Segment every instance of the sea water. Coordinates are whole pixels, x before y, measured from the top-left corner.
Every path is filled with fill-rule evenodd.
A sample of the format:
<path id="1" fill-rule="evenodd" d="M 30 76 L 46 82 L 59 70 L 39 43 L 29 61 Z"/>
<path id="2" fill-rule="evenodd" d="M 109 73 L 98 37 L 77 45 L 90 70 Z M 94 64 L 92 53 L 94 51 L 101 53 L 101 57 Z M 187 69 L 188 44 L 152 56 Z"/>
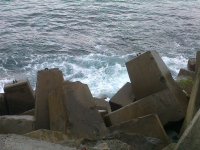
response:
<path id="1" fill-rule="evenodd" d="M 6 83 L 26 77 L 30 80 L 31 86 L 35 89 L 37 77 L 37 71 L 47 68 L 61 68 L 65 80 L 80 81 L 88 85 L 93 96 L 99 97 L 104 94 L 111 98 L 126 82 L 130 82 L 125 63 L 126 62 L 136 57 L 137 53 L 143 53 L 150 50 L 156 50 L 164 61 L 174 77 L 178 74 L 180 68 L 186 68 L 188 58 L 195 57 L 196 51 L 200 50 L 200 0 L 0 0 L 0 92 L 3 92 L 3 88 Z"/>

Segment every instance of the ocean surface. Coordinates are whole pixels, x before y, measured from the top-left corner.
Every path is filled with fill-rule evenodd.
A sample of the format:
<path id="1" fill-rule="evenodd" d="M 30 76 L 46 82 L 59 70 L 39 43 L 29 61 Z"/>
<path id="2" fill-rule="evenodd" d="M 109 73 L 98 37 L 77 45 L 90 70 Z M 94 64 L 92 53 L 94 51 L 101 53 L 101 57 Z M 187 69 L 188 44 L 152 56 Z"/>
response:
<path id="1" fill-rule="evenodd" d="M 200 0 L 100 0 L 0 0 L 0 92 L 4 92 L 3 88 L 6 83 L 21 79 L 27 77 L 29 80 L 33 89 L 35 89 L 37 77 L 37 71 L 47 68 L 61 68 L 65 80 L 80 81 L 88 85 L 93 96 L 99 97 L 105 94 L 111 98 L 126 82 L 130 82 L 125 64 L 128 61 L 136 57 L 137 53 L 143 53 L 150 50 L 156 50 L 164 61 L 174 77 L 178 74 L 180 68 L 186 68 L 188 59 L 195 56 L 196 51 L 200 51 Z"/>

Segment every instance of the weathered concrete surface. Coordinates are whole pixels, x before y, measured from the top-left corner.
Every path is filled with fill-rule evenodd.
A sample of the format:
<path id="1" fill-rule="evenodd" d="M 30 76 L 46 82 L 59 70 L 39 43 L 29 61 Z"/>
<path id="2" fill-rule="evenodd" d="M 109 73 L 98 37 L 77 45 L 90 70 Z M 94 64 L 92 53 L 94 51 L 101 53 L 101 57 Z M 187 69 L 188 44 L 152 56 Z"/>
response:
<path id="1" fill-rule="evenodd" d="M 32 110 L 29 110 L 19 115 L 29 115 L 34 116 L 35 112 L 35 109 L 30 109 Z"/>
<path id="2" fill-rule="evenodd" d="M 125 131 L 123 132 L 131 133 L 135 133 L 143 135 L 149 137 L 151 137 L 159 139 L 166 143 L 166 145 L 170 143 L 168 138 L 162 125 L 157 115 L 158 114 L 151 114 L 146 116 L 140 117 L 138 118 L 127 122 L 109 127 L 109 131 L 112 132 L 114 132 L 116 130 Z"/>
<path id="3" fill-rule="evenodd" d="M 145 53 L 126 63 L 126 65 L 132 85 L 136 100 L 143 98 L 158 92 L 165 89 L 169 89 L 174 97 L 176 102 L 184 113 L 186 114 L 187 107 L 188 103 L 188 99 L 180 88 L 174 81 L 169 70 L 161 58 L 156 51 L 149 51 Z"/>
<path id="4" fill-rule="evenodd" d="M 189 76 L 193 78 L 194 80 L 195 78 L 195 72 L 191 71 L 181 68 L 178 74 L 178 78 L 180 76 Z"/>
<path id="5" fill-rule="evenodd" d="M 112 111 L 114 111 L 118 109 L 118 106 L 117 108 L 114 106 L 119 105 L 120 107 L 120 108 L 125 106 L 133 102 L 134 102 L 135 96 L 134 96 L 132 87 L 131 83 L 127 82 L 115 95 L 111 98 L 109 102 L 111 107 Z"/>
<path id="6" fill-rule="evenodd" d="M 180 87 L 183 91 L 187 97 L 190 97 L 194 82 L 194 79 L 192 77 L 188 76 L 178 76 L 176 79 L 177 82 Z"/>
<path id="7" fill-rule="evenodd" d="M 20 135 L 10 134 L 4 135 L 6 134 L 0 134 L 0 149 L 3 150 L 78 150 L 75 148 L 71 148 L 66 146 L 62 146 L 58 144 L 50 143 L 45 141 L 35 140 L 37 139 L 32 139 L 28 137 Z"/>
<path id="8" fill-rule="evenodd" d="M 4 115 L 8 115 L 8 112 L 5 99 L 5 95 L 6 94 L 2 93 L 0 95 L 0 116 Z"/>
<path id="9" fill-rule="evenodd" d="M 53 143 L 60 141 L 69 140 L 70 138 L 65 134 L 61 132 L 53 131 L 51 130 L 42 129 L 38 130 L 24 134 L 24 136 L 25 136 L 36 139 L 41 140 L 42 140 Z"/>
<path id="10" fill-rule="evenodd" d="M 190 71 L 194 71 L 195 72 L 196 58 L 189 58 L 187 66 L 187 69 Z"/>
<path id="11" fill-rule="evenodd" d="M 58 86 L 50 93 L 49 98 L 49 107 L 50 125 L 50 129 L 52 130 L 59 131 L 65 133 L 71 138 L 81 138 L 96 139 L 98 135 L 99 136 L 103 136 L 108 133 L 108 129 L 106 128 L 104 123 L 99 113 L 95 107 L 95 102 L 94 104 L 93 98 L 87 85 L 83 84 L 80 82 L 76 82 L 64 81 L 63 83 Z"/>
<path id="12" fill-rule="evenodd" d="M 168 145 L 159 139 L 150 137 L 147 137 L 143 135 L 132 133 L 126 133 L 122 131 L 116 131 L 112 133 L 111 134 L 106 136 L 106 137 L 103 138 L 105 139 L 109 139 L 109 138 L 113 139 L 111 138 L 117 139 L 132 146 L 134 149 L 139 150 L 160 150 L 167 146 Z"/>
<path id="13" fill-rule="evenodd" d="M 97 110 L 107 110 L 108 114 L 109 113 L 111 112 L 111 108 L 109 104 L 110 103 L 104 100 L 105 99 L 96 98 L 94 97 L 93 99 Z"/>
<path id="14" fill-rule="evenodd" d="M 177 104 L 175 98 L 171 93 L 170 89 L 166 89 L 161 91 L 150 96 L 144 98 L 126 106 L 120 109 L 110 113 L 104 117 L 107 126 L 110 126 L 122 123 L 140 117 L 150 114 L 154 113 L 157 114 L 162 124 L 163 125 L 164 125 L 169 122 L 178 121 L 184 118 L 185 114 L 180 108 Z"/>
<path id="15" fill-rule="evenodd" d="M 100 114 L 102 118 L 103 120 L 104 118 L 104 116 L 108 114 L 107 110 L 98 110 L 98 111 Z"/>
<path id="16" fill-rule="evenodd" d="M 197 73 L 195 80 L 194 85 L 192 89 L 191 95 L 188 106 L 187 111 L 187 112 L 182 128 L 180 134 L 181 135 L 190 123 L 192 120 L 195 114 L 196 114 L 200 107 L 200 68 L 199 71 Z"/>
<path id="17" fill-rule="evenodd" d="M 170 144 L 166 147 L 163 149 L 161 150 L 174 150 L 174 149 L 176 145 L 176 143 L 172 143 Z"/>
<path id="18" fill-rule="evenodd" d="M 4 116 L 0 116 L 0 133 L 3 134 L 7 134 L 11 133 L 18 134 L 24 134 L 30 132 L 34 131 L 33 130 L 33 126 L 34 118 L 33 116 L 28 116 L 22 115 L 24 116 L 14 115 L 8 115 Z"/>
<path id="19" fill-rule="evenodd" d="M 199 143 L 200 135 L 200 110 L 198 110 L 198 111 L 191 122 L 188 126 L 186 130 L 184 132 L 180 139 L 175 148 L 175 150 L 196 150 L 200 149 L 200 141 Z"/>
<path id="20" fill-rule="evenodd" d="M 34 130 L 43 129 L 50 129 L 49 118 L 48 99 L 48 97 L 51 91 L 55 89 L 54 88 L 60 84 L 64 81 L 62 71 L 61 71 L 57 68 L 53 68 L 55 69 L 47 69 L 39 71 L 38 72 L 37 76 L 36 93 L 36 98 L 35 111 L 35 115 L 36 121 L 34 126 Z"/>
<path id="21" fill-rule="evenodd" d="M 196 54 L 196 59 L 195 72 L 195 76 L 197 74 L 198 70 L 200 67 L 200 51 L 197 51 Z"/>
<path id="22" fill-rule="evenodd" d="M 33 109 L 35 105 L 35 100 L 34 96 L 33 91 L 27 78 L 23 78 L 25 79 L 18 80 L 17 82 L 13 83 L 9 83 L 4 86 L 4 90 L 7 103 L 9 111 L 9 114 L 12 115 L 19 114 L 31 109 Z"/>

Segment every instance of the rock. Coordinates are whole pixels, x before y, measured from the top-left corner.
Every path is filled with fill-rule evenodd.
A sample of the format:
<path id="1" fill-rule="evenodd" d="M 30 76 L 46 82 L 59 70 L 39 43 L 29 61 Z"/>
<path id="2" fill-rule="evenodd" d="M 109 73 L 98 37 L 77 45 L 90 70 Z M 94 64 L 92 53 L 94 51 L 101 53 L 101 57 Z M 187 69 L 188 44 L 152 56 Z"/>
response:
<path id="1" fill-rule="evenodd" d="M 80 82 L 76 82 L 64 81 L 63 83 L 58 86 L 50 93 L 49 98 L 49 107 L 50 125 L 50 129 L 53 130 L 65 133 L 71 138 L 82 138 L 95 139 L 99 136 L 103 136 L 108 133 L 108 129 L 106 128 L 104 123 L 99 113 L 95 107 L 95 102 L 94 104 L 93 98 L 87 85 L 83 84 Z"/>
<path id="2" fill-rule="evenodd" d="M 189 76 L 193 78 L 194 80 L 195 78 L 195 73 L 192 71 L 191 71 L 181 68 L 178 74 L 178 78 L 180 76 Z"/>
<path id="3" fill-rule="evenodd" d="M 19 114 L 31 109 L 33 109 L 35 105 L 35 100 L 34 96 L 33 91 L 27 78 L 16 81 L 11 82 L 13 83 L 9 83 L 4 86 L 4 89 L 6 100 L 8 107 L 9 114 L 12 115 Z"/>
<path id="4" fill-rule="evenodd" d="M 108 110 L 106 111 L 110 113 L 111 112 L 111 108 L 109 104 L 109 102 L 108 102 L 103 99 L 96 98 L 94 97 L 93 99 L 97 110 Z"/>
<path id="5" fill-rule="evenodd" d="M 14 115 L 7 115 L 5 116 L 0 116 L 0 133 L 3 134 L 10 134 L 8 133 L 20 134 L 20 135 L 30 132 L 34 131 L 33 130 L 34 117 L 32 116 L 28 116 L 22 115 L 24 116 Z"/>
<path id="6" fill-rule="evenodd" d="M 0 95 L 0 116 L 4 115 L 8 115 L 8 112 L 6 104 L 5 95 L 6 94 L 2 93 Z"/>
<path id="7" fill-rule="evenodd" d="M 116 131 L 112 133 L 111 134 L 106 136 L 103 140 L 111 138 L 112 140 L 112 138 L 117 139 L 125 143 L 126 143 L 134 148 L 134 149 L 139 150 L 160 150 L 166 146 L 166 143 L 165 143 L 159 139 L 154 138 L 150 137 L 148 137 L 141 135 L 133 133 L 127 133 L 120 131 Z"/>
<path id="8" fill-rule="evenodd" d="M 38 130 L 24 134 L 24 136 L 25 136 L 36 139 L 41 140 L 42 140 L 53 143 L 60 141 L 69 140 L 70 138 L 65 134 L 60 132 L 49 130 L 43 129 L 39 129 L 41 130 Z"/>
<path id="9" fill-rule="evenodd" d="M 120 109 L 110 113 L 105 116 L 104 119 L 106 123 L 107 126 L 110 126 L 123 123 L 124 122 L 153 113 L 157 114 L 163 126 L 169 122 L 178 121 L 184 118 L 185 114 L 177 104 L 175 98 L 177 97 L 174 97 L 169 89 L 165 89 L 165 90 L 159 92 L 132 103 Z"/>
<path id="10" fill-rule="evenodd" d="M 196 58 L 191 58 L 188 60 L 187 69 L 190 71 L 194 71 L 195 72 Z"/>
<path id="11" fill-rule="evenodd" d="M 172 143 L 170 144 L 166 147 L 163 149 L 161 150 L 174 150 L 174 149 L 176 145 L 176 143 Z"/>
<path id="12" fill-rule="evenodd" d="M 123 132 L 130 133 L 135 133 L 140 134 L 145 136 L 150 137 L 156 138 L 162 140 L 166 145 L 170 143 L 168 138 L 162 125 L 157 115 L 158 114 L 151 114 L 146 116 L 140 117 L 138 118 L 127 122 L 109 127 L 109 131 L 112 132 L 114 132 L 116 130 L 125 131 Z"/>
<path id="13" fill-rule="evenodd" d="M 4 135 L 6 134 L 0 134 L 0 146 L 1 150 L 78 150 L 75 148 L 71 148 L 66 146 L 62 146 L 58 144 L 50 143 L 45 141 L 35 140 L 37 139 L 32 139 L 28 137 L 20 135 L 10 134 Z"/>
<path id="14" fill-rule="evenodd" d="M 127 82 L 115 95 L 111 98 L 109 102 L 111 107 L 112 111 L 114 111 L 131 103 L 134 102 L 135 96 L 134 96 L 132 87 L 131 83 Z"/>
<path id="15" fill-rule="evenodd" d="M 181 108 L 182 114 L 186 114 L 187 107 L 188 103 L 188 99 L 180 88 L 175 82 L 173 79 L 169 70 L 161 58 L 156 51 L 149 51 L 145 53 L 126 63 L 126 65 L 129 75 L 135 96 L 136 100 L 138 100 L 167 89 L 169 89 L 174 98 L 173 99 L 177 105 Z"/>
<path id="16" fill-rule="evenodd" d="M 174 150 L 196 150 L 200 149 L 200 141 L 199 143 L 200 135 L 199 125 L 200 123 L 200 110 L 198 110 L 198 111 L 191 122 L 188 126 L 187 128 L 182 135 Z"/>
<path id="17" fill-rule="evenodd" d="M 181 135 L 190 123 L 192 120 L 195 114 L 196 114 L 200 107 L 200 68 L 198 72 L 197 72 L 193 88 L 192 89 L 192 90 L 188 106 L 187 111 L 187 112 L 182 128 L 180 134 Z"/>
<path id="18" fill-rule="evenodd" d="M 35 112 L 35 109 L 30 109 L 32 110 L 29 110 L 19 115 L 29 115 L 34 116 Z"/>
<path id="19" fill-rule="evenodd" d="M 62 83 L 64 79 L 63 78 L 62 71 L 61 71 L 57 68 L 53 68 L 55 69 L 47 69 L 39 71 L 38 72 L 37 76 L 36 93 L 36 97 L 35 114 L 36 122 L 34 126 L 34 130 L 43 129 L 50 129 L 49 118 L 48 99 L 48 97 L 51 91 L 57 86 Z"/>

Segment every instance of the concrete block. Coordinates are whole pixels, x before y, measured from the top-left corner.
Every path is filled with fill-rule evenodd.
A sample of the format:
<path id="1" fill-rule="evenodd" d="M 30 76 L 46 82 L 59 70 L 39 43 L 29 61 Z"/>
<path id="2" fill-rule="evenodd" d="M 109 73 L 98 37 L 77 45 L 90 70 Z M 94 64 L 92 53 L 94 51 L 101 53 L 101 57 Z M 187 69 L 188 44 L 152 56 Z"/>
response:
<path id="1" fill-rule="evenodd" d="M 163 126 L 169 122 L 178 121 L 184 118 L 185 114 L 180 108 L 177 104 L 175 98 L 169 89 L 166 89 L 161 91 L 150 96 L 144 98 L 126 106 L 120 109 L 110 113 L 105 116 L 105 121 L 107 126 L 110 126 L 123 123 L 124 122 L 153 113 L 157 114 Z"/>
<path id="2" fill-rule="evenodd" d="M 200 51 L 197 51 L 196 54 L 196 61 L 195 72 L 195 76 L 197 74 L 198 70 L 200 67 Z"/>
<path id="3" fill-rule="evenodd" d="M 21 116 L 17 115 L 8 115 L 4 116 L 0 116 L 0 133 L 3 134 L 20 134 L 20 135 L 30 132 L 34 131 L 33 130 L 34 117 L 32 116 L 25 115 Z"/>
<path id="4" fill-rule="evenodd" d="M 120 108 L 125 106 L 133 102 L 134 102 L 135 96 L 134 96 L 132 87 L 131 83 L 127 82 L 115 95 L 111 98 L 109 102 L 111 107 L 112 111 L 114 111 L 118 109 L 120 107 Z M 119 107 L 116 108 L 115 106 L 118 105 Z"/>
<path id="5" fill-rule="evenodd" d="M 38 72 L 37 76 L 36 93 L 36 98 L 35 111 L 35 115 L 36 121 L 34 126 L 34 130 L 43 129 L 50 129 L 49 118 L 48 99 L 48 97 L 51 91 L 55 89 L 54 88 L 60 84 L 64 81 L 62 71 L 61 71 L 57 68 L 53 68 L 55 69 L 47 69 L 39 71 Z"/>
<path id="6" fill-rule="evenodd" d="M 165 89 L 169 89 L 174 97 L 175 97 L 176 102 L 184 113 L 186 114 L 187 107 L 188 103 L 188 99 L 180 88 L 175 82 L 173 79 L 169 70 L 161 58 L 156 51 L 149 51 L 145 53 L 126 63 L 126 65 L 132 85 L 136 100 L 143 98 L 163 90 Z"/>
<path id="7" fill-rule="evenodd" d="M 133 120 L 129 121 L 119 124 L 109 127 L 109 131 L 112 132 L 114 132 L 116 130 L 125 131 L 123 132 L 130 133 L 135 133 L 143 135 L 149 137 L 151 137 L 159 139 L 163 141 L 167 144 L 169 144 L 170 143 L 168 138 L 162 125 L 157 115 L 158 114 L 151 114 L 149 115 L 137 118 Z"/>
<path id="8" fill-rule="evenodd" d="M 176 145 L 176 143 L 172 143 L 170 144 L 166 147 L 163 149 L 161 150 L 174 150 L 174 149 Z"/>
<path id="9" fill-rule="evenodd" d="M 196 58 L 189 58 L 187 66 L 187 68 L 190 72 L 191 71 L 195 72 Z"/>
<path id="10" fill-rule="evenodd" d="M 98 135 L 99 136 L 103 136 L 108 133 L 108 129 L 106 128 L 104 123 L 99 113 L 95 107 L 95 104 L 93 98 L 87 85 L 83 84 L 80 82 L 76 82 L 64 81 L 63 83 L 58 86 L 50 93 L 49 98 L 49 109 L 50 125 L 50 129 L 53 130 L 65 133 L 70 137 L 77 138 L 81 138 L 96 139 Z"/>
<path id="11" fill-rule="evenodd" d="M 200 107 L 200 69 L 199 69 L 196 76 L 194 84 L 192 90 L 188 106 L 187 111 L 187 112 L 182 128 L 180 134 L 181 135 L 190 123 L 192 120 L 195 114 L 196 114 Z"/>
<path id="12" fill-rule="evenodd" d="M 7 103 L 10 115 L 19 114 L 31 109 L 33 109 L 35 104 L 35 100 L 34 96 L 33 91 L 27 78 L 26 78 L 19 80 L 16 82 L 9 83 L 4 86 L 4 90 Z"/>
<path id="13" fill-rule="evenodd" d="M 109 113 L 111 112 L 111 108 L 109 102 L 108 102 L 103 99 L 96 98 L 94 97 L 93 99 L 96 106 L 96 109 L 99 110 L 107 110 L 108 114 Z"/>
<path id="14" fill-rule="evenodd" d="M 6 104 L 5 95 L 6 94 L 2 93 L 0 95 L 0 116 L 4 115 L 8 115 L 8 112 Z"/>
<path id="15" fill-rule="evenodd" d="M 195 72 L 191 71 L 181 68 L 178 74 L 178 78 L 180 76 L 189 76 L 193 78 L 194 80 L 195 78 Z"/>
<path id="16" fill-rule="evenodd" d="M 53 143 L 60 141 L 69 140 L 70 138 L 65 134 L 61 132 L 53 131 L 51 130 L 42 129 L 38 130 L 24 134 L 24 136 L 25 136 L 36 139 L 41 140 L 42 140 Z"/>
<path id="17" fill-rule="evenodd" d="M 30 109 L 32 110 L 29 110 L 19 115 L 27 115 L 34 116 L 35 112 L 35 109 Z"/>
<path id="18" fill-rule="evenodd" d="M 175 150 L 199 150 L 200 148 L 200 141 L 199 143 L 200 135 L 200 125 L 199 127 L 200 121 L 200 110 L 198 110 L 198 111 L 191 122 L 188 126 L 179 140 L 175 148 Z"/>
<path id="19" fill-rule="evenodd" d="M 106 115 L 108 114 L 107 110 L 98 110 L 98 111 L 100 114 L 102 118 L 103 120 L 105 116 Z"/>

